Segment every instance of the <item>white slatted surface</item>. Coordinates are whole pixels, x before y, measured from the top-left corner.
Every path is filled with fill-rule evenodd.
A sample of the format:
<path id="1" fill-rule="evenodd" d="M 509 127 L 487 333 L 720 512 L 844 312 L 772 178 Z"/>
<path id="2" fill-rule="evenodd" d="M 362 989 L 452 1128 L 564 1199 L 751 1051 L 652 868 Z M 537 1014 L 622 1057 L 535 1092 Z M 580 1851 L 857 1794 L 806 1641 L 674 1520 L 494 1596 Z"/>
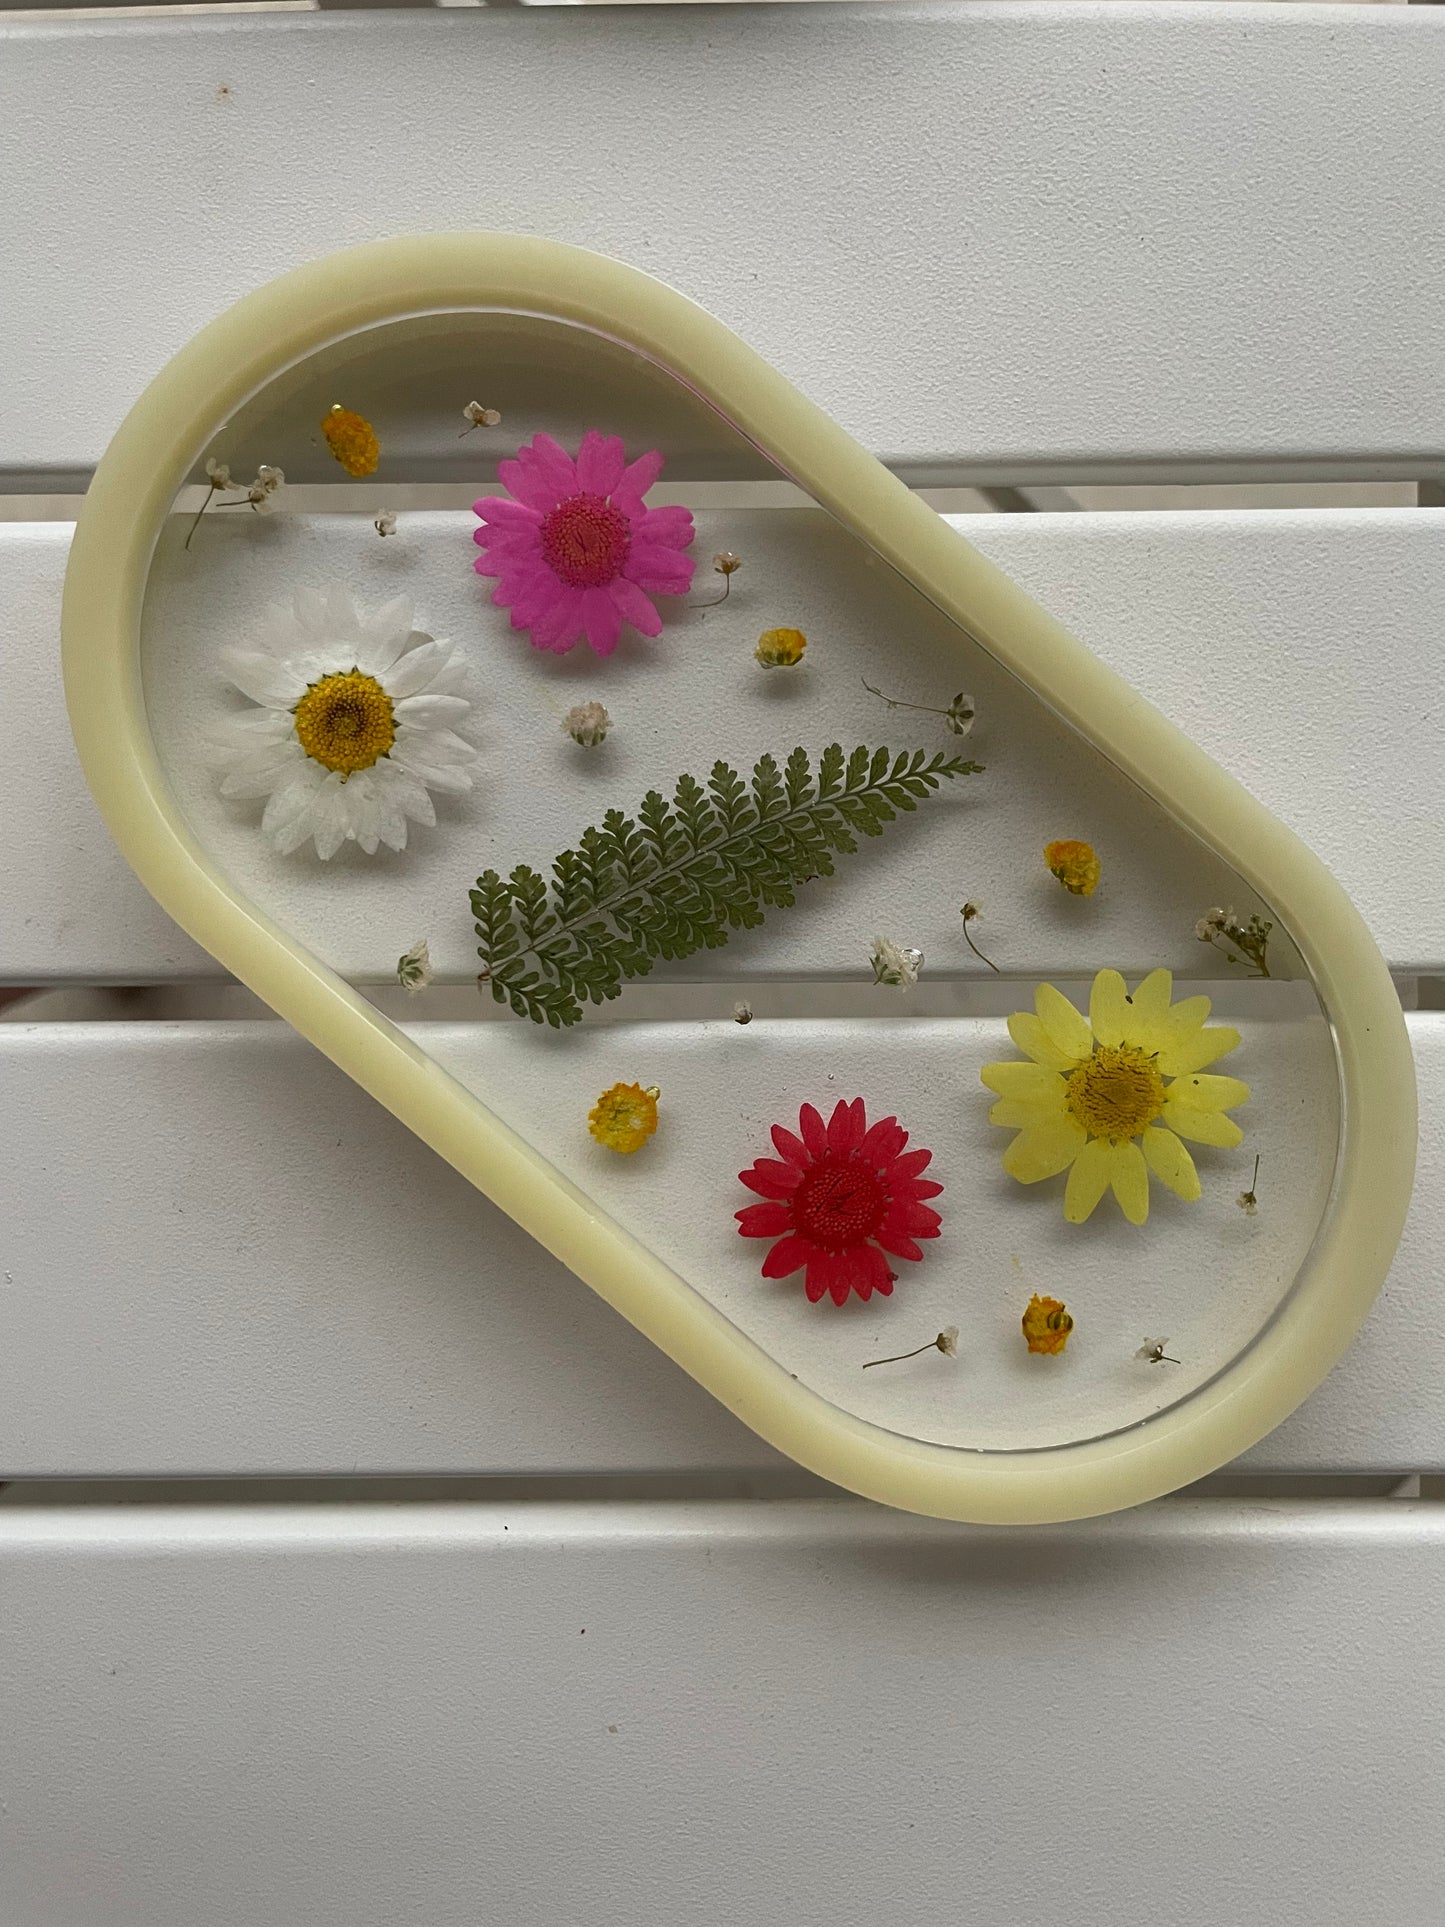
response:
<path id="1" fill-rule="evenodd" d="M 963 531 L 1254 791 L 1333 865 L 1397 970 L 1424 970 L 1445 962 L 1445 897 L 1433 884 L 1443 797 L 1438 639 L 1445 633 L 1445 510 L 1333 512 L 962 517 Z M 59 596 L 68 535 L 60 525 L 0 525 L 0 664 L 25 754 L 0 760 L 0 819 L 28 825 L 7 858 L 7 887 L 0 899 L 0 983 L 76 979 L 156 981 L 215 969 L 158 911 L 119 857 L 84 792 L 63 712 L 57 646 Z"/>
<path id="2" fill-rule="evenodd" d="M 920 476 L 1112 468 L 1129 459 L 1211 467 L 1232 459 L 1438 467 L 1445 440 L 1445 268 L 1436 219 L 1445 198 L 1445 18 L 1432 9 L 1006 3 L 945 7 L 476 10 L 301 18 L 7 24 L 0 67 L 6 191 L 0 202 L 0 258 L 11 263 L 0 396 L 0 469 L 37 476 L 84 473 L 143 384 L 205 319 L 280 269 L 350 242 L 423 226 L 522 228 L 594 246 L 657 272 L 731 323 L 868 445 Z"/>
<path id="3" fill-rule="evenodd" d="M 0 1027 L 0 1086 L 18 1097 L 0 1109 L 6 1232 L 0 1284 L 0 1475 L 733 1472 L 782 1462 L 316 1053 L 278 1025 L 208 1023 Z M 1445 1012 L 1410 1018 L 1421 1082 L 1422 1136 L 1416 1200 L 1402 1249 L 1363 1334 L 1315 1397 L 1242 1462 L 1250 1470 L 1347 1472 L 1445 1470 L 1445 1357 L 1429 1337 L 1438 1322 L 1439 1254 L 1445 1246 Z"/>
<path id="4" fill-rule="evenodd" d="M 1445 1516 L 1398 1501 L 1373 1508 L 1174 1504 L 1079 1528 L 993 1534 L 929 1526 L 857 1505 L 426 1508 L 0 1514 L 0 1692 L 8 1717 L 0 1768 L 0 1918 L 29 1927 L 477 1927 L 871 1926 L 893 1920 L 911 1927 L 1227 1927 L 1273 1920 L 1317 1927 L 1435 1927 L 1445 1860 L 1438 1823 L 1444 1684 L 1434 1665 Z"/>

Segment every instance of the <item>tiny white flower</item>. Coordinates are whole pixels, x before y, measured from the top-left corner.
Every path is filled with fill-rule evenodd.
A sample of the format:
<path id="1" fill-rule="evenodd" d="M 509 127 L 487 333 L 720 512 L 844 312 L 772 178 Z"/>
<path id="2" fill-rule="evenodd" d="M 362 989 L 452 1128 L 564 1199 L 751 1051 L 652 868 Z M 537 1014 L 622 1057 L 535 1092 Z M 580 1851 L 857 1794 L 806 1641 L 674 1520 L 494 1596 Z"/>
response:
<path id="1" fill-rule="evenodd" d="M 712 565 L 715 572 L 727 578 L 737 572 L 743 565 L 741 557 L 733 551 L 722 551 L 712 557 Z"/>
<path id="2" fill-rule="evenodd" d="M 471 428 L 497 426 L 501 420 L 501 415 L 496 409 L 483 406 L 480 402 L 473 400 L 466 405 L 462 412 L 463 419 L 469 423 Z"/>
<path id="3" fill-rule="evenodd" d="M 378 535 L 384 538 L 393 535 L 397 532 L 397 515 L 390 510 L 381 512 L 375 519 L 374 526 Z"/>
<path id="4" fill-rule="evenodd" d="M 952 700 L 944 714 L 947 728 L 957 736 L 964 737 L 970 733 L 976 716 L 976 708 L 973 697 L 960 691 Z"/>
<path id="5" fill-rule="evenodd" d="M 1135 1355 L 1136 1359 L 1153 1364 L 1161 1362 L 1181 1362 L 1170 1357 L 1165 1350 L 1169 1340 L 1165 1337 L 1156 1339 L 1146 1339 Z"/>
<path id="6" fill-rule="evenodd" d="M 208 458 L 204 469 L 213 489 L 222 490 L 234 487 L 228 464 L 218 462 L 213 458 Z"/>
<path id="7" fill-rule="evenodd" d="M 603 742 L 612 726 L 612 719 L 604 706 L 595 700 L 571 708 L 563 720 L 562 729 L 580 746 L 586 748 L 595 747 Z"/>
<path id="8" fill-rule="evenodd" d="M 945 1356 L 954 1357 L 958 1356 L 958 1346 L 959 1328 L 951 1324 L 940 1332 L 935 1342 L 938 1350 Z"/>
<path id="9" fill-rule="evenodd" d="M 429 952 L 429 943 L 423 938 L 399 958 L 396 972 L 399 983 L 410 993 L 417 993 L 431 984 L 434 974 Z"/>
<path id="10" fill-rule="evenodd" d="M 471 709 L 459 692 L 468 670 L 449 643 L 415 635 L 410 603 L 400 598 L 371 611 L 357 609 L 346 589 L 335 585 L 324 594 L 301 589 L 290 604 L 271 605 L 265 645 L 223 650 L 219 661 L 226 676 L 254 706 L 224 717 L 212 732 L 223 797 L 266 800 L 260 830 L 279 855 L 291 854 L 313 839 L 318 856 L 328 860 L 350 839 L 372 855 L 383 845 L 398 852 L 406 847 L 409 821 L 432 827 L 437 819 L 431 793 L 459 795 L 471 790 L 477 750 L 455 733 Z"/>
<path id="11" fill-rule="evenodd" d="M 267 494 L 274 494 L 285 482 L 284 470 L 276 466 L 262 463 L 259 467 L 255 485 Z"/>
<path id="12" fill-rule="evenodd" d="M 740 1000 L 734 1004 L 733 1013 L 733 1020 L 740 1025 L 748 1025 L 753 1019 L 754 1013 L 751 1004 L 745 1000 Z"/>
<path id="13" fill-rule="evenodd" d="M 924 962 L 923 953 L 916 948 L 902 947 L 887 937 L 876 936 L 870 957 L 875 983 L 907 990 L 916 984 Z"/>

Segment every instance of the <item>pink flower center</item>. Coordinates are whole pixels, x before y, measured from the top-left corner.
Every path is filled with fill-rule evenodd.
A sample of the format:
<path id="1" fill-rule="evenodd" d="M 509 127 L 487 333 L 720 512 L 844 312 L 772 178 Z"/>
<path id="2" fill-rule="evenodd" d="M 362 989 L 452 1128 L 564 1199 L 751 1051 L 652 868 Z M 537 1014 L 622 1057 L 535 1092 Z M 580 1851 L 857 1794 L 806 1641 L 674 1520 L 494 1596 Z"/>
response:
<path id="1" fill-rule="evenodd" d="M 827 1157 L 809 1169 L 793 1197 L 793 1218 L 797 1231 L 824 1250 L 835 1253 L 854 1247 L 874 1234 L 885 1216 L 888 1200 L 884 1185 L 871 1170 L 850 1160 Z"/>
<path id="2" fill-rule="evenodd" d="M 630 527 L 627 517 L 596 493 L 581 493 L 562 502 L 546 516 L 540 531 L 540 547 L 546 563 L 565 584 L 577 588 L 604 587 L 619 577 L 629 549 Z"/>

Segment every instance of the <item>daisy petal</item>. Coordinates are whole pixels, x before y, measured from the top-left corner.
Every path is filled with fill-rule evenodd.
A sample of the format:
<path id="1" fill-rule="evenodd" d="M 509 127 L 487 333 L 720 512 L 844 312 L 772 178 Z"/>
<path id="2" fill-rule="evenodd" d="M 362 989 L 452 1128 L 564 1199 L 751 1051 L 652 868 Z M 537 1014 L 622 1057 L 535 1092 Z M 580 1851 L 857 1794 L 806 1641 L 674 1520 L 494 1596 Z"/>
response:
<path id="1" fill-rule="evenodd" d="M 853 1287 L 865 1302 L 874 1291 L 886 1296 L 891 1294 L 893 1281 L 887 1261 L 881 1250 L 872 1245 L 863 1245 L 853 1253 Z"/>
<path id="2" fill-rule="evenodd" d="M 615 649 L 622 631 L 622 614 L 610 589 L 593 587 L 582 592 L 582 622 L 586 641 L 597 656 L 608 657 Z"/>
<path id="3" fill-rule="evenodd" d="M 1035 995 L 1035 1007 L 1040 1022 L 1051 1041 L 1073 1064 L 1092 1054 L 1094 1036 L 1089 1023 L 1069 1000 L 1052 985 L 1040 984 Z M 1122 979 L 1118 980 L 1122 993 Z"/>
<path id="4" fill-rule="evenodd" d="M 1055 1176 L 1073 1164 L 1087 1141 L 1085 1129 L 1066 1115 L 1049 1122 L 1032 1124 L 1022 1130 L 1005 1151 L 1002 1159 L 1004 1170 L 1018 1181 L 1027 1184 L 1038 1182 Z"/>
<path id="5" fill-rule="evenodd" d="M 1191 1032 L 1183 1040 L 1167 1042 L 1159 1048 L 1157 1059 L 1159 1069 L 1165 1076 L 1182 1077 L 1202 1069 L 1233 1050 L 1240 1043 L 1240 1034 L 1235 1028 L 1220 1025 L 1200 1028 Z"/>
<path id="6" fill-rule="evenodd" d="M 1202 1193 L 1197 1170 L 1186 1147 L 1173 1131 L 1150 1126 L 1144 1130 L 1140 1143 L 1142 1154 L 1148 1166 L 1160 1180 L 1185 1201 L 1196 1201 Z"/>
<path id="7" fill-rule="evenodd" d="M 911 1261 L 920 1261 L 923 1254 L 917 1244 L 900 1230 L 894 1229 L 885 1223 L 876 1234 L 877 1242 L 887 1251 L 898 1257 Z"/>
<path id="8" fill-rule="evenodd" d="M 792 1217 L 787 1205 L 781 1202 L 765 1202 L 743 1208 L 735 1213 L 741 1235 L 747 1237 L 775 1237 L 790 1231 L 792 1224 Z"/>
<path id="9" fill-rule="evenodd" d="M 866 1133 L 859 1148 L 861 1158 L 870 1163 L 881 1164 L 894 1157 L 907 1145 L 909 1134 L 898 1125 L 896 1117 L 890 1116 L 875 1123 Z"/>
<path id="10" fill-rule="evenodd" d="M 1109 1165 L 1109 1183 L 1129 1223 L 1140 1225 L 1147 1221 L 1149 1210 L 1148 1169 L 1138 1143 L 1130 1141 L 1110 1146 Z"/>
<path id="11" fill-rule="evenodd" d="M 617 436 L 605 436 L 596 430 L 590 430 L 584 435 L 576 460 L 577 481 L 581 491 L 606 497 L 620 484 L 625 468 L 624 442 Z"/>
<path id="12" fill-rule="evenodd" d="M 760 1274 L 768 1278 L 780 1278 L 789 1276 L 818 1259 L 822 1254 L 807 1239 L 794 1235 L 781 1239 L 765 1257 Z"/>
<path id="13" fill-rule="evenodd" d="M 1117 970 L 1105 969 L 1098 972 L 1093 983 L 1090 999 L 1090 1024 L 1094 1038 L 1104 1047 L 1116 1047 L 1122 1042 L 1129 1013 L 1124 979 Z"/>
<path id="14" fill-rule="evenodd" d="M 625 577 L 645 590 L 657 594 L 685 594 L 691 587 L 695 569 L 693 560 L 659 544 L 633 543 L 624 568 Z"/>
<path id="15" fill-rule="evenodd" d="M 1219 1075 L 1191 1075 L 1179 1079 L 1169 1087 L 1168 1096 L 1190 1108 L 1211 1111 L 1220 1111 L 1248 1102 L 1251 1088 L 1241 1080 Z"/>
<path id="16" fill-rule="evenodd" d="M 307 687 L 307 679 L 288 663 L 261 651 L 226 649 L 219 654 L 219 666 L 228 679 L 253 702 L 273 708 L 289 708 L 297 702 Z"/>
<path id="17" fill-rule="evenodd" d="M 773 1125 L 770 1134 L 774 1145 L 783 1160 L 804 1168 L 808 1162 L 808 1152 L 801 1139 L 780 1125 Z"/>
<path id="18" fill-rule="evenodd" d="M 1172 972 L 1160 968 L 1150 972 L 1129 996 L 1124 1031 L 1124 1042 L 1153 1053 L 1169 1035 L 1170 999 L 1172 988 Z"/>
<path id="19" fill-rule="evenodd" d="M 1088 1219 L 1109 1186 L 1111 1177 L 1111 1146 L 1104 1139 L 1090 1139 L 1084 1145 L 1073 1164 L 1065 1190 L 1064 1217 L 1068 1223 L 1083 1223 Z"/>
<path id="20" fill-rule="evenodd" d="M 839 1099 L 827 1128 L 828 1145 L 831 1151 L 842 1154 L 855 1150 L 862 1140 L 865 1124 L 864 1104 L 862 1099 L 848 1101 Z"/>
<path id="21" fill-rule="evenodd" d="M 1075 1067 L 1079 1059 L 1072 1056 L 1055 1042 L 1040 1018 L 1035 1013 L 1019 1012 L 1011 1014 L 1007 1020 L 1009 1034 L 1015 1045 L 1037 1064 L 1054 1071 L 1063 1072 Z"/>
<path id="22" fill-rule="evenodd" d="M 981 1082 L 1000 1097 L 1017 1098 L 1035 1098 L 1053 1103 L 1062 1111 L 1066 1095 L 1064 1080 L 1058 1072 L 1039 1064 L 1008 1061 L 983 1066 L 980 1072 Z"/>
<path id="23" fill-rule="evenodd" d="M 931 1150 L 920 1148 L 895 1157 L 888 1169 L 888 1176 L 891 1182 L 916 1178 L 931 1162 L 933 1154 Z"/>
<path id="24" fill-rule="evenodd" d="M 799 1128 L 810 1158 L 819 1160 L 827 1150 L 827 1132 L 820 1113 L 811 1103 L 806 1103 L 800 1108 Z"/>
<path id="25" fill-rule="evenodd" d="M 608 588 L 607 592 L 613 599 L 623 618 L 642 634 L 650 637 L 659 634 L 662 628 L 662 619 L 655 607 L 639 587 L 624 577 L 618 577 Z"/>
<path id="26" fill-rule="evenodd" d="M 1220 1148 L 1233 1148 L 1243 1140 L 1243 1132 L 1239 1125 L 1220 1111 L 1195 1109 L 1166 1099 L 1163 1115 L 1164 1124 L 1184 1139 Z"/>

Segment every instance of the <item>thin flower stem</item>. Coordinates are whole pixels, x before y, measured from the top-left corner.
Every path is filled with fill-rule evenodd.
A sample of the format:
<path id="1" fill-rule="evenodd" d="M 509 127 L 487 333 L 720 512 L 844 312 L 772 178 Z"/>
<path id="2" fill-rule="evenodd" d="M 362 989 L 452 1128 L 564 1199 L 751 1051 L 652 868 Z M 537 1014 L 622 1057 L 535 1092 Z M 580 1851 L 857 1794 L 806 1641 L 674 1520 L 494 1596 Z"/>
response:
<path id="1" fill-rule="evenodd" d="M 201 518 L 209 507 L 216 492 L 216 484 L 213 482 L 209 485 L 207 495 L 191 525 L 184 544 L 184 549 L 189 550 L 193 536 Z"/>
<path id="2" fill-rule="evenodd" d="M 719 606 L 727 600 L 730 593 L 731 583 L 731 574 L 726 574 L 724 578 L 724 587 L 721 595 L 717 597 L 704 602 L 695 601 L 688 603 L 687 607 L 697 609 L 704 609 Z"/>
<path id="3" fill-rule="evenodd" d="M 891 709 L 904 708 L 932 714 L 947 715 L 949 710 L 936 706 L 915 704 L 899 699 L 888 698 L 880 689 L 868 683 L 865 678 L 860 678 L 865 689 L 881 699 Z M 889 1361 L 873 1361 L 880 1363 Z"/>
<path id="4" fill-rule="evenodd" d="M 972 938 L 968 928 L 969 919 L 965 918 L 964 923 L 964 930 L 965 940 L 975 955 L 997 974 L 1003 974 L 997 965 L 980 951 Z"/>
<path id="5" fill-rule="evenodd" d="M 1261 1158 L 1260 1154 L 1256 1154 L 1254 1162 L 1254 1167 L 1249 1190 L 1252 1195 L 1256 1192 L 1257 1185 L 1258 1171 L 1260 1166 Z"/>
<path id="6" fill-rule="evenodd" d="M 901 1362 L 925 1352 L 938 1348 L 936 1339 L 931 1341 L 911 1351 L 885 1358 L 866 1361 L 861 1369 L 866 1369 L 895 1362 Z"/>

